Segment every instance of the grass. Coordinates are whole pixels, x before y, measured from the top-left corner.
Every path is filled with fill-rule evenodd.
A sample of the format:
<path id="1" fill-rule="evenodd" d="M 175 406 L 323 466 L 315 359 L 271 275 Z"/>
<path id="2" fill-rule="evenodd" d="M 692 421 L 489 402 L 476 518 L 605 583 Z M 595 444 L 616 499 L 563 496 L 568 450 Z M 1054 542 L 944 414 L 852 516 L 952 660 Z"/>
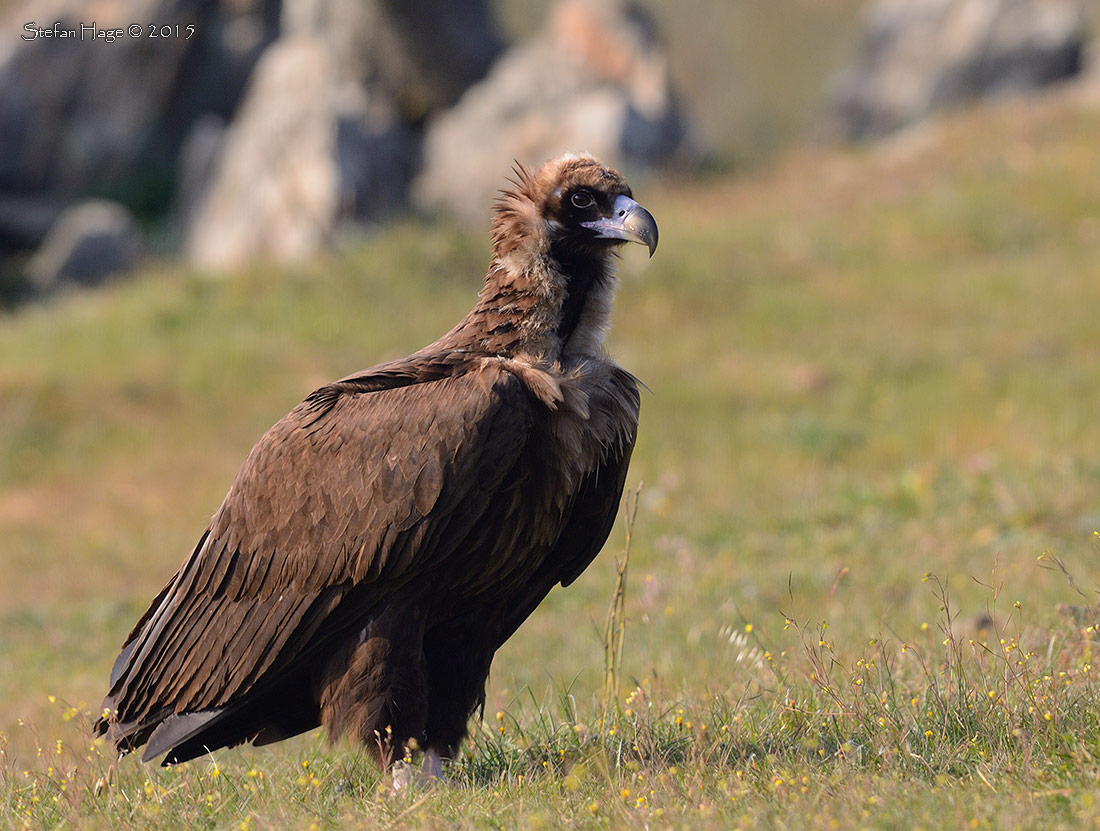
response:
<path id="1" fill-rule="evenodd" d="M 576 586 L 554 593 L 496 658 L 486 711 L 445 787 L 391 798 L 360 754 L 315 734 L 264 749 L 238 748 L 168 771 L 113 759 L 87 732 L 113 657 L 130 624 L 189 549 L 254 439 L 317 383 L 424 344 L 466 310 L 486 261 L 486 242 L 445 228 L 404 223 L 322 263 L 224 278 L 169 269 L 0 320 L 0 734 L 0 827 L 78 828 L 619 828 L 1082 828 L 1100 824 L 1095 616 L 1100 515 L 1100 326 L 1100 157 L 1094 152 L 1100 114 L 1064 93 L 954 116 L 873 150 L 806 149 L 746 178 L 640 184 L 635 190 L 661 223 L 662 247 L 649 263 L 627 251 L 611 351 L 649 385 L 629 487 L 641 484 L 621 610 L 603 618 L 617 587 L 624 529 Z M 605 632 L 623 632 L 614 701 L 605 694 Z"/>

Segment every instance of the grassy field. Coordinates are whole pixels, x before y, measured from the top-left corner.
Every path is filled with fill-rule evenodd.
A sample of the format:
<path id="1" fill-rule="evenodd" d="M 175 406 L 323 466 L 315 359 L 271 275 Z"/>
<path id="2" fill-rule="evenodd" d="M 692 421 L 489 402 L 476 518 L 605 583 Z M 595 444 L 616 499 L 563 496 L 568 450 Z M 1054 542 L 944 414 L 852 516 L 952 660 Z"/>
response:
<path id="1" fill-rule="evenodd" d="M 261 750 L 235 749 L 170 771 L 119 761 L 87 732 L 117 648 L 137 615 L 189 550 L 254 439 L 318 383 L 423 345 L 471 305 L 487 260 L 487 241 L 442 227 L 404 223 L 322 263 L 224 278 L 170 269 L 0 319 L 0 827 L 136 829 L 433 828 L 1082 828 L 1100 825 L 1100 689 L 1093 666 L 1100 543 L 1100 110 L 1059 94 L 952 117 L 871 150 L 802 150 L 747 178 L 637 183 L 634 190 L 660 221 L 662 244 L 653 261 L 626 251 L 611 351 L 649 385 L 629 487 L 641 488 L 628 568 L 621 684 L 611 704 L 604 700 L 604 625 L 625 529 L 574 587 L 553 594 L 497 657 L 484 718 L 444 787 L 393 798 L 355 749 L 312 735 Z"/>

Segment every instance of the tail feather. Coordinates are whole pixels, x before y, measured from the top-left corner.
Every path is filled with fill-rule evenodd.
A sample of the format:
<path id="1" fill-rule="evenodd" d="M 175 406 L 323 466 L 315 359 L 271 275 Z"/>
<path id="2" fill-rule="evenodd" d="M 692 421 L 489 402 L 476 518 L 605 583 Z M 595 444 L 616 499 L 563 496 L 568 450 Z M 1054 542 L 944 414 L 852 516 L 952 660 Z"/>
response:
<path id="1" fill-rule="evenodd" d="M 128 722 L 115 722 L 112 698 L 105 699 L 101 717 L 93 724 L 97 735 L 105 735 L 115 744 L 121 756 L 145 745 L 141 760 L 148 763 L 163 754 L 162 765 L 179 764 L 224 747 L 230 747 L 251 741 L 259 746 L 297 735 L 320 725 L 320 711 L 309 684 L 300 678 L 296 683 L 284 683 L 260 693 L 248 696 L 223 707 L 202 711 L 178 713 L 163 710 L 150 717 Z"/>

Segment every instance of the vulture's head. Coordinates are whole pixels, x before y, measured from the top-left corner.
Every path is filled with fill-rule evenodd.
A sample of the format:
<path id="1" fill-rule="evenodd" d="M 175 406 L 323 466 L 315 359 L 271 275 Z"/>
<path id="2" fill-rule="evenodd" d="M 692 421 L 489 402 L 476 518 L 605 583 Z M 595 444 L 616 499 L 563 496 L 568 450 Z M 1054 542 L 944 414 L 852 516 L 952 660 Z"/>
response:
<path id="1" fill-rule="evenodd" d="M 492 334 L 501 336 L 495 348 L 502 352 L 520 352 L 554 359 L 563 355 L 599 355 L 609 320 L 614 287 L 613 250 L 629 241 L 646 245 L 651 256 L 658 242 L 658 228 L 652 215 L 632 198 L 630 188 L 620 174 L 589 155 L 569 154 L 548 162 L 534 174 L 517 165 L 513 189 L 503 192 L 496 206 L 493 228 L 494 257 L 481 294 Z"/>
<path id="2" fill-rule="evenodd" d="M 658 229 L 653 216 L 632 198 L 630 187 L 619 173 L 591 156 L 583 154 L 568 154 L 545 163 L 535 174 L 517 165 L 514 189 L 504 192 L 498 202 L 493 230 L 495 255 L 500 259 L 513 255 L 547 255 L 562 263 L 591 258 L 601 259 L 624 242 L 637 242 L 647 246 L 651 257 L 658 243 Z"/>

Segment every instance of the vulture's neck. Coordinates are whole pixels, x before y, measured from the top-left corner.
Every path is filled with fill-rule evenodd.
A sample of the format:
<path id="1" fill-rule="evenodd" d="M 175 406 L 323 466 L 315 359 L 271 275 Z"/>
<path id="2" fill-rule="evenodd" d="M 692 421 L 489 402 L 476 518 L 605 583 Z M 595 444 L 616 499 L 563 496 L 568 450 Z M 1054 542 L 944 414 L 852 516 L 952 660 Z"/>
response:
<path id="1" fill-rule="evenodd" d="M 543 362 L 569 362 L 603 354 L 603 340 L 608 327 L 616 280 L 610 252 L 595 256 L 571 254 L 547 244 L 535 251 L 501 251 L 498 245 L 477 304 L 463 321 L 435 344 L 436 349 L 460 349 Z"/>

